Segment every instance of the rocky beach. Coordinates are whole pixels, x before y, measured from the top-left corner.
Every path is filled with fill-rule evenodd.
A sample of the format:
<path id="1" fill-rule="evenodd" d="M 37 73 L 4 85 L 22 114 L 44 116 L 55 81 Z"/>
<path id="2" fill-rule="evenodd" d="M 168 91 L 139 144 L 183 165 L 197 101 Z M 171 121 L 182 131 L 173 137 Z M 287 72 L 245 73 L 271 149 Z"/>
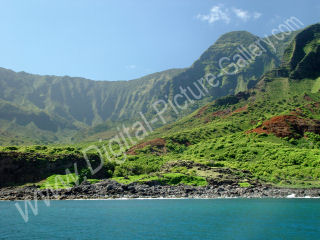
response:
<path id="1" fill-rule="evenodd" d="M 268 185 L 262 185 L 258 184 L 250 187 L 240 187 L 236 185 L 225 184 L 219 185 L 210 185 L 203 187 L 180 185 L 173 186 L 169 185 L 162 185 L 157 182 L 153 181 L 142 183 L 123 184 L 110 180 L 104 180 L 98 183 L 92 184 L 85 182 L 78 186 L 67 189 L 52 190 L 50 189 L 38 189 L 35 185 L 23 187 L 8 187 L 0 189 L 0 200 L 24 200 L 28 199 L 32 200 L 36 199 L 40 200 L 43 199 L 63 200 L 72 199 L 111 199 L 130 198 L 134 199 L 139 198 L 285 198 L 289 197 L 306 198 L 320 198 L 320 189 L 316 188 L 305 189 L 283 188 L 279 188 Z"/>

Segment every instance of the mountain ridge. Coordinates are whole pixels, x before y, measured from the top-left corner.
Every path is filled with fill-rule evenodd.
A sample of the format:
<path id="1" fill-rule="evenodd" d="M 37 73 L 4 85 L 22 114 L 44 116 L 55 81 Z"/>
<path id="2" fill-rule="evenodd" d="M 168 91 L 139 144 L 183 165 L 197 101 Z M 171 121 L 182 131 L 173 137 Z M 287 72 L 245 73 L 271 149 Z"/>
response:
<path id="1" fill-rule="evenodd" d="M 1 144 L 49 143 L 53 141 L 68 142 L 90 137 L 86 133 L 103 130 L 108 137 L 108 132 L 117 126 L 115 124 L 108 125 L 108 121 L 115 122 L 132 122 L 139 119 L 139 112 L 145 114 L 147 118 L 154 116 L 155 110 L 150 104 L 166 96 L 170 98 L 179 92 L 181 87 L 189 87 L 196 91 L 193 82 L 202 77 L 207 73 L 220 73 L 218 59 L 223 56 L 234 55 L 241 44 L 245 45 L 258 39 L 258 37 L 246 31 L 239 31 L 231 33 L 227 33 L 222 36 L 212 45 L 188 68 L 167 70 L 128 81 L 93 81 L 85 78 L 77 77 L 45 75 L 36 75 L 23 72 L 15 72 L 0 67 L 0 108 L 0 118 L 2 125 L 1 130 L 10 134 L 16 135 L 16 128 L 20 129 L 18 136 L 0 139 Z M 209 93 L 203 99 L 197 100 L 195 104 L 178 116 L 172 111 L 166 114 L 169 123 L 193 111 L 200 106 L 214 99 L 233 93 L 245 90 L 255 85 L 260 76 L 275 66 L 280 62 L 276 55 L 264 44 L 266 54 L 258 58 L 246 68 L 241 70 L 239 74 L 232 76 L 222 76 L 221 81 L 221 86 L 214 88 L 208 85 Z M 48 126 L 41 127 L 37 120 L 39 113 L 45 118 Z M 6 108 L 13 109 L 10 116 L 6 113 Z M 30 137 L 29 131 L 38 132 L 35 136 Z M 21 118 L 30 119 L 30 121 L 20 121 Z M 33 112 L 30 117 L 26 111 Z M 235 34 L 239 39 L 233 39 Z M 231 39 L 225 41 L 226 37 Z M 157 127 L 161 126 L 160 122 Z"/>
<path id="2" fill-rule="evenodd" d="M 10 158 L 9 164 L 0 166 L 0 175 L 9 175 L 14 182 L 8 182 L 4 179 L 1 185 L 26 184 L 20 175 L 13 179 L 16 167 L 21 171 L 32 161 L 32 166 L 41 166 L 41 170 L 34 180 L 32 174 L 27 177 L 34 183 L 33 188 L 40 189 L 48 188 L 58 176 L 53 174 L 64 174 L 62 165 L 47 167 L 53 159 L 66 160 L 69 166 L 87 154 L 96 166 L 99 156 L 103 164 L 98 176 L 91 176 L 89 168 L 79 164 L 78 180 L 89 179 L 82 186 L 95 188 L 100 180 L 110 178 L 106 181 L 115 181 L 122 184 L 120 194 L 134 185 L 140 186 L 144 185 L 162 188 L 169 185 L 178 185 L 174 189 L 189 185 L 193 189 L 201 189 L 205 192 L 209 189 L 216 189 L 217 196 L 221 196 L 221 192 L 231 192 L 238 196 L 246 196 L 254 191 L 261 193 L 261 189 L 297 188 L 308 189 L 320 188 L 320 72 L 320 65 L 316 66 L 314 78 L 309 72 L 305 61 L 313 61 L 314 54 L 318 54 L 320 28 L 311 25 L 299 32 L 293 39 L 293 45 L 304 36 L 308 36 L 301 46 L 294 48 L 290 45 L 285 52 L 290 52 L 285 57 L 287 61 L 282 65 L 262 75 L 253 88 L 216 99 L 176 121 L 165 125 L 152 132 L 145 138 L 139 138 L 121 137 L 120 142 L 115 139 L 68 145 L 26 146 L 18 146 L 0 147 L 0 161 L 5 163 Z M 67 185 L 54 186 L 53 188 L 68 188 L 76 185 L 75 180 Z M 57 175 L 63 179 L 68 179 L 72 174 L 67 171 L 65 175 Z M 296 66 L 299 66 L 299 79 L 295 77 Z M 151 196 L 155 192 L 148 192 Z M 131 141 L 130 146 L 127 141 Z"/>

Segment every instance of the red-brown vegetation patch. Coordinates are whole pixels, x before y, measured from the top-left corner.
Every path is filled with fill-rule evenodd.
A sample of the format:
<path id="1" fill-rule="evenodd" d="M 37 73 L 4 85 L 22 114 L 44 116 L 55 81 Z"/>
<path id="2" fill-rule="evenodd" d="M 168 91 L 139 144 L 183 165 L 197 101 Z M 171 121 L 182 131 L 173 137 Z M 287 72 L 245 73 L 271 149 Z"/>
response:
<path id="1" fill-rule="evenodd" d="M 232 111 L 230 109 L 226 109 L 224 110 L 220 110 L 212 113 L 212 116 L 215 117 L 222 117 L 227 115 Z"/>
<path id="2" fill-rule="evenodd" d="M 149 147 L 151 152 L 157 155 L 161 155 L 166 153 L 167 152 L 166 145 L 166 140 L 162 138 L 157 138 L 149 141 L 138 144 L 130 148 L 126 153 L 130 155 L 137 155 L 136 150 L 140 150 L 148 146 Z"/>
<path id="3" fill-rule="evenodd" d="M 313 101 L 313 100 L 309 95 L 305 94 L 304 97 L 305 100 L 308 101 Z"/>
<path id="4" fill-rule="evenodd" d="M 317 112 L 319 110 L 320 104 L 319 102 L 315 102 L 313 103 L 307 104 L 305 107 L 311 111 L 313 113 Z"/>
<path id="5" fill-rule="evenodd" d="M 266 121 L 259 127 L 248 132 L 250 133 L 253 132 L 260 134 L 263 133 L 269 134 L 273 134 L 278 137 L 289 137 L 298 138 L 303 136 L 305 132 L 313 132 L 319 134 L 320 132 L 320 121 L 312 119 L 306 119 L 299 117 L 295 115 L 285 115 L 281 116 L 276 116 Z"/>
<path id="6" fill-rule="evenodd" d="M 259 122 L 256 120 L 251 120 L 250 123 L 251 125 L 255 125 Z"/>
<path id="7" fill-rule="evenodd" d="M 204 115 L 205 112 L 208 108 L 208 106 L 206 106 L 202 107 L 202 108 L 198 110 L 197 115 L 196 113 L 195 117 L 199 118 L 203 115 Z"/>
<path id="8" fill-rule="evenodd" d="M 294 110 L 290 112 L 290 115 L 303 116 L 304 115 L 302 110 L 299 108 L 298 108 L 294 109 Z"/>
<path id="9" fill-rule="evenodd" d="M 248 109 L 248 105 L 246 105 L 244 106 L 239 108 L 233 111 L 232 114 L 241 112 L 249 110 Z"/>
<path id="10" fill-rule="evenodd" d="M 247 111 L 248 107 L 248 105 L 246 105 L 244 106 L 234 110 L 233 112 L 230 108 L 228 109 L 216 111 L 211 114 L 212 115 L 211 117 L 218 117 L 225 118 L 230 116 L 235 113 L 244 112 L 242 111 Z M 204 120 L 205 123 L 207 123 L 211 121 L 212 119 L 209 117 L 206 117 Z M 201 109 L 200 109 L 198 113 L 199 113 Z"/>
<path id="11" fill-rule="evenodd" d="M 212 113 L 210 114 L 212 115 L 207 115 L 207 117 L 205 117 L 204 122 L 205 123 L 207 123 L 213 120 L 213 118 L 218 117 L 226 117 L 230 115 L 230 113 L 232 113 L 231 109 L 226 109 L 224 110 L 219 110 Z"/>

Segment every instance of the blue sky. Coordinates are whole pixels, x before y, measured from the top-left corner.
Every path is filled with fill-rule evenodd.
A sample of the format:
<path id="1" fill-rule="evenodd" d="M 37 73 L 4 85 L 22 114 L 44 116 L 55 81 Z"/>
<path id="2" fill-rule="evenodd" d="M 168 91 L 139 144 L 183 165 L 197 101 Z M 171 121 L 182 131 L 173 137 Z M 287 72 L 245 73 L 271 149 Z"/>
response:
<path id="1" fill-rule="evenodd" d="M 306 25 L 319 22 L 320 12 L 320 0 L 303 1 L 299 0 L 272 0 L 264 1 L 248 0 L 244 1 L 186 0 L 60 0 L 0 0 L 0 66 L 14 70 L 40 74 L 79 76 L 97 80 L 129 80 L 148 74 L 172 68 L 189 67 L 221 34 L 235 30 L 246 30 L 260 36 L 270 35 L 272 30 L 289 17 L 294 16 L 298 18 Z"/>

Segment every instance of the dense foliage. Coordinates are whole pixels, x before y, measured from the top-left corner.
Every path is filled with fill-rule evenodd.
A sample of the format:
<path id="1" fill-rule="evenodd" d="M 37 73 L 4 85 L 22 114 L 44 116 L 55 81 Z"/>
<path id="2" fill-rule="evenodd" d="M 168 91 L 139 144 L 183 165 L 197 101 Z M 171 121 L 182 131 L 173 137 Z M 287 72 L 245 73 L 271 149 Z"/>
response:
<path id="1" fill-rule="evenodd" d="M 194 93 L 198 91 L 193 83 L 209 72 L 217 75 L 222 72 L 218 61 L 222 56 L 231 58 L 237 53 L 240 46 L 248 47 L 248 45 L 256 41 L 258 37 L 244 31 L 227 33 L 219 38 L 217 42 L 208 48 L 194 64 L 186 69 L 173 69 L 149 75 L 135 80 L 110 82 L 106 81 L 93 81 L 81 78 L 33 75 L 23 72 L 15 72 L 0 67 L 0 144 L 5 145 L 41 144 L 78 142 L 84 140 L 95 141 L 101 138 L 106 139 L 112 136 L 122 124 L 132 123 L 141 118 L 139 112 L 144 113 L 148 119 L 153 119 L 155 112 L 152 104 L 158 100 L 168 98 L 172 100 L 173 96 L 180 91 L 180 87 L 190 87 Z M 288 43 L 292 39 L 288 37 L 276 44 L 277 51 L 273 52 L 268 45 L 262 42 L 265 52 L 234 75 L 225 75 L 219 78 L 219 86 L 215 87 L 205 84 L 210 93 L 199 100 L 190 95 L 189 97 L 195 100 L 194 104 L 177 114 L 171 110 L 167 112 L 167 121 L 173 121 L 192 112 L 200 106 L 220 97 L 246 90 L 253 87 L 263 74 L 281 62 L 278 55 Z M 162 123 L 158 121 L 154 127 L 159 127 Z"/>
<path id="2" fill-rule="evenodd" d="M 265 74 L 253 89 L 239 92 L 235 91 L 237 83 L 233 81 L 232 87 L 234 95 L 229 95 L 211 102 L 194 112 L 173 123 L 164 126 L 158 129 L 140 143 L 118 156 L 114 156 L 110 159 L 105 158 L 112 152 L 105 153 L 104 165 L 98 176 L 92 176 L 86 166 L 81 166 L 79 176 L 64 186 L 59 185 L 55 187 L 70 187 L 78 180 L 110 178 L 123 183 L 156 181 L 161 183 L 171 185 L 182 184 L 205 186 L 211 181 L 236 181 L 240 187 L 249 187 L 255 182 L 268 183 L 280 186 L 303 187 L 320 187 L 320 87 L 319 64 L 314 72 L 315 76 L 305 69 L 305 61 L 310 61 L 317 54 L 320 45 L 319 24 L 299 32 L 285 52 L 284 63 L 281 67 Z M 109 143 L 105 141 L 82 143 L 70 145 L 55 145 L 9 146 L 0 148 L 1 152 L 39 153 L 49 156 L 80 154 L 83 149 L 92 144 L 100 148 Z M 218 52 L 226 46 L 233 51 L 228 44 L 234 43 L 234 38 L 239 37 L 244 41 L 255 37 L 245 32 L 238 32 L 224 36 L 201 57 L 192 67 L 182 74 L 190 73 L 194 77 L 200 76 L 205 70 L 197 64 L 208 62 L 208 66 L 214 66 L 216 59 L 213 54 Z M 39 183 L 39 187 L 43 188 L 46 183 L 51 183 L 58 177 L 54 175 Z M 63 181 L 72 176 L 67 174 L 61 177 Z M 292 49 L 293 44 L 301 45 L 299 49 Z M 293 78 L 299 72 L 299 78 Z M 280 77 L 277 71 L 283 73 Z M 264 71 L 257 73 L 256 77 Z M 174 79 L 179 79 L 180 74 Z"/>

